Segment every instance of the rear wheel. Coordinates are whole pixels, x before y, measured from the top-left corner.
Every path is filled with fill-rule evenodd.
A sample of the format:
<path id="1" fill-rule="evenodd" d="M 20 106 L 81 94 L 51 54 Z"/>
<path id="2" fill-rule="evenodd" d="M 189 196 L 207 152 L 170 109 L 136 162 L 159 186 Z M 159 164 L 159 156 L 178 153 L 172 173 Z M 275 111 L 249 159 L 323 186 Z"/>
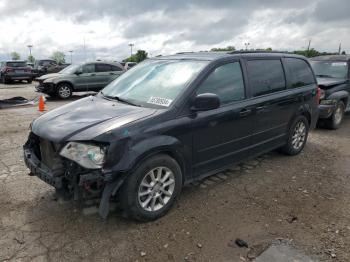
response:
<path id="1" fill-rule="evenodd" d="M 72 86 L 71 88 L 70 84 L 66 83 L 60 83 L 62 84 L 58 84 L 57 89 L 57 96 L 62 99 L 66 99 L 72 96 Z"/>
<path id="2" fill-rule="evenodd" d="M 338 102 L 335 108 L 334 112 L 330 118 L 329 118 L 325 121 L 327 129 L 328 128 L 334 130 L 339 128 L 342 122 L 344 115 L 345 109 L 345 105 L 343 101 L 338 101 Z"/>
<path id="3" fill-rule="evenodd" d="M 1 81 L 3 84 L 7 84 L 8 82 L 8 81 L 3 74 L 2 76 L 1 74 Z"/>
<path id="4" fill-rule="evenodd" d="M 292 124 L 289 131 L 287 144 L 283 147 L 281 149 L 282 152 L 288 155 L 296 155 L 300 153 L 303 149 L 306 143 L 308 135 L 309 129 L 309 124 L 307 119 L 305 116 L 301 115 L 296 118 Z"/>
<path id="5" fill-rule="evenodd" d="M 28 79 L 27 82 L 29 84 L 33 83 L 32 82 L 32 79 Z"/>
<path id="6" fill-rule="evenodd" d="M 124 212 L 127 216 L 140 221 L 150 221 L 159 218 L 168 212 L 181 192 L 182 184 L 182 177 L 181 170 L 177 162 L 172 158 L 166 155 L 158 155 L 148 159 L 141 164 L 127 179 L 120 190 L 119 195 L 121 206 Z"/>

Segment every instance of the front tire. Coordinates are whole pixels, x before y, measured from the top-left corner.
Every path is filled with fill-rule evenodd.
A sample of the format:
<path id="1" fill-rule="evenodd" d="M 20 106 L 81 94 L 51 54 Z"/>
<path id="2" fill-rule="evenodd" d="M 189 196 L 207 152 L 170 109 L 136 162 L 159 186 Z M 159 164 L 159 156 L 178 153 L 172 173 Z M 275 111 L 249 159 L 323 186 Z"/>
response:
<path id="1" fill-rule="evenodd" d="M 309 129 L 309 123 L 306 117 L 302 115 L 297 117 L 296 118 L 291 125 L 289 131 L 287 144 L 283 147 L 281 149 L 282 152 L 288 155 L 296 155 L 300 153 L 303 149 L 306 143 L 308 135 Z"/>
<path id="2" fill-rule="evenodd" d="M 66 83 L 60 83 L 62 84 L 58 84 L 57 89 L 57 96 L 62 99 L 67 99 L 72 96 L 72 86 L 71 88 L 70 84 Z"/>
<path id="3" fill-rule="evenodd" d="M 182 186 L 182 175 L 181 168 L 175 160 L 167 155 L 157 155 L 146 160 L 126 179 L 119 193 L 119 196 L 122 209 L 127 216 L 140 221 L 151 221 L 159 218 L 165 215 L 170 209 L 180 194 Z"/>
<path id="4" fill-rule="evenodd" d="M 328 129 L 335 130 L 339 128 L 341 124 L 344 117 L 345 109 L 345 105 L 343 101 L 338 101 L 338 102 L 334 111 L 334 112 L 331 117 L 326 120 L 325 122 Z"/>

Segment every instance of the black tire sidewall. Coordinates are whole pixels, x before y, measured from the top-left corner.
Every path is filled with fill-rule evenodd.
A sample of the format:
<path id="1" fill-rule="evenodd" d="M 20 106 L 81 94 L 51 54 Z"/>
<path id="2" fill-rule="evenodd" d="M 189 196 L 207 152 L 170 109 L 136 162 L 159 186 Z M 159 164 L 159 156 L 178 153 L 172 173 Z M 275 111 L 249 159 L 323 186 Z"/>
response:
<path id="1" fill-rule="evenodd" d="M 128 216 L 140 221 L 151 221 L 161 217 L 167 213 L 175 202 L 179 196 L 182 188 L 182 176 L 181 169 L 177 162 L 172 158 L 166 155 L 157 155 L 147 159 L 131 174 L 129 176 L 124 183 L 119 193 L 120 200 L 122 209 Z M 159 166 L 163 166 L 169 168 L 173 172 L 175 179 L 175 188 L 172 197 L 169 201 L 164 207 L 159 210 L 151 212 L 143 209 L 140 205 L 138 199 L 138 194 L 139 186 L 144 177 L 148 172 L 154 168 Z"/>
<path id="2" fill-rule="evenodd" d="M 283 152 L 289 155 L 296 155 L 300 153 L 304 148 L 308 138 L 309 128 L 309 123 L 306 117 L 302 115 L 301 115 L 297 117 L 296 117 L 290 127 L 288 135 L 288 139 L 287 143 L 282 149 Z M 301 120 L 305 125 L 306 129 L 305 139 L 302 146 L 298 149 L 295 149 L 292 144 L 292 139 L 294 131 L 296 126 Z"/>
<path id="3" fill-rule="evenodd" d="M 333 113 L 329 120 L 328 127 L 328 128 L 333 129 L 338 129 L 340 126 L 343 120 L 345 111 L 345 105 L 342 101 L 338 101 Z M 341 121 L 338 123 L 334 122 L 336 121 L 335 118 L 335 114 L 336 110 L 340 107 L 342 107 L 342 115 L 343 113 Z"/>

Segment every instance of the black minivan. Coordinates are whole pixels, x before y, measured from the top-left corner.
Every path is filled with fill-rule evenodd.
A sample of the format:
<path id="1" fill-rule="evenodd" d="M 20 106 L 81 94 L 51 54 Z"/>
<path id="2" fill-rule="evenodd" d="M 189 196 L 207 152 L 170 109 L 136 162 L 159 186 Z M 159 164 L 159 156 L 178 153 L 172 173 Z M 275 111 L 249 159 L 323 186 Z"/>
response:
<path id="1" fill-rule="evenodd" d="M 87 97 L 53 110 L 41 116 L 32 123 L 30 135 L 24 147 L 25 162 L 31 173 L 56 188 L 57 192 L 68 198 L 79 199 L 100 198 L 99 214 L 103 217 L 107 217 L 110 201 L 118 200 L 125 214 L 132 218 L 145 221 L 157 219 L 170 209 L 184 185 L 228 168 L 234 164 L 277 148 L 289 155 L 296 155 L 304 148 L 310 128 L 314 128 L 318 115 L 319 94 L 314 74 L 307 60 L 301 56 L 279 53 L 222 53 L 200 52 L 196 53 L 182 53 L 170 56 L 149 59 L 136 66 L 111 83 L 95 96 Z"/>

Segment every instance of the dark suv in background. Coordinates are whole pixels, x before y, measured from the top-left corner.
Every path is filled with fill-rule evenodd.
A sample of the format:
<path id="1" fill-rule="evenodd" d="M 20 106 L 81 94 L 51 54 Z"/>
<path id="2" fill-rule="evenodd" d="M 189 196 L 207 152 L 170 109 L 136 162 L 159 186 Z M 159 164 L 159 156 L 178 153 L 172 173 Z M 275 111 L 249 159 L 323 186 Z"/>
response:
<path id="1" fill-rule="evenodd" d="M 87 62 L 89 63 L 71 65 L 57 73 L 47 74 L 37 78 L 38 84 L 36 88 L 39 91 L 47 94 L 51 96 L 57 96 L 62 99 L 69 98 L 72 94 L 74 92 L 99 91 L 122 74 L 124 70 L 123 66 L 118 63 L 100 62 Z"/>
<path id="2" fill-rule="evenodd" d="M 70 65 L 66 63 L 62 64 L 57 63 L 55 60 L 49 59 L 39 59 L 41 60 L 36 60 L 33 67 L 33 72 L 35 76 L 35 77 L 39 77 L 45 74 L 54 73 L 56 73 L 60 71 L 66 67 Z"/>
<path id="3" fill-rule="evenodd" d="M 305 57 L 278 53 L 185 53 L 146 60 L 111 83 L 96 96 L 84 98 L 46 113 L 33 122 L 28 140 L 24 146 L 24 159 L 31 173 L 56 188 L 57 192 L 77 200 L 83 198 L 100 198 L 100 216 L 107 217 L 109 201 L 118 199 L 125 214 L 138 220 L 153 220 L 165 214 L 180 194 L 183 185 L 221 171 L 243 160 L 277 149 L 289 155 L 295 155 L 301 152 L 307 140 L 309 129 L 314 127 L 318 118 L 319 94 L 314 73 Z"/>
<path id="4" fill-rule="evenodd" d="M 327 56 L 321 56 L 310 59 L 310 62 L 316 75 L 319 86 L 321 89 L 321 99 L 319 108 L 320 114 L 320 125 L 324 125 L 330 129 L 335 129 L 339 128 L 344 116 L 347 106 L 349 109 L 350 80 L 350 55 L 331 55 Z"/>
<path id="5" fill-rule="evenodd" d="M 15 60 L 17 61 L 7 61 L 1 62 L 0 72 L 0 76 L 1 82 L 5 84 L 15 80 L 20 81 L 25 80 L 29 83 L 31 83 L 33 78 L 32 71 L 31 67 L 27 65 L 27 61 L 21 61 Z"/>

